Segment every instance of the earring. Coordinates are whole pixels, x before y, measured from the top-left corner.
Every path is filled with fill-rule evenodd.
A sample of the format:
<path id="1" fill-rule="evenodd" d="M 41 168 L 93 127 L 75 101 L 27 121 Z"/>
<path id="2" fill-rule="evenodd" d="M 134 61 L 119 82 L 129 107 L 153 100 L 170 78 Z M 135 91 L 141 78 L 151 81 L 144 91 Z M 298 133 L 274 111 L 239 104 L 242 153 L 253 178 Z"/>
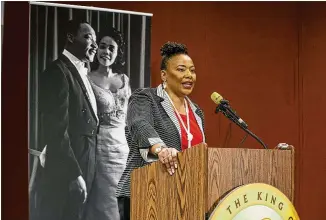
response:
<path id="1" fill-rule="evenodd" d="M 166 80 L 164 80 L 163 83 L 163 89 L 167 88 L 166 87 Z"/>

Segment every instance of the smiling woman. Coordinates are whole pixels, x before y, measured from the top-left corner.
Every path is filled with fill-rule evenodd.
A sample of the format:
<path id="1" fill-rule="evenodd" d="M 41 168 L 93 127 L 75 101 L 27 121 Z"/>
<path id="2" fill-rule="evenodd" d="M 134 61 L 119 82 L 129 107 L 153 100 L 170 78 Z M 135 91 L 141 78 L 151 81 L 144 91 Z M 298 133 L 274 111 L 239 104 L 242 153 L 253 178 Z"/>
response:
<path id="1" fill-rule="evenodd" d="M 99 47 L 96 56 L 93 68 L 97 68 L 88 75 L 93 88 L 97 102 L 98 110 L 98 114 L 100 122 L 98 137 L 97 152 L 97 162 L 96 167 L 97 171 L 94 182 L 92 191 L 89 197 L 89 201 L 86 212 L 86 220 L 90 220 L 94 219 L 101 220 L 120 220 L 117 199 L 115 196 L 116 188 L 119 180 L 125 167 L 129 149 L 125 135 L 125 118 L 128 100 L 131 94 L 131 90 L 129 84 L 129 79 L 121 70 L 124 64 L 123 56 L 124 48 L 124 43 L 122 34 L 114 28 L 108 28 L 98 35 L 99 43 Z"/>
<path id="2" fill-rule="evenodd" d="M 130 151 L 128 156 L 127 165 L 118 184 L 117 193 L 121 218 L 125 220 L 130 218 L 130 176 L 132 171 L 137 168 L 159 160 L 166 168 L 169 174 L 173 175 L 178 167 L 177 162 L 177 153 L 200 143 L 205 142 L 204 127 L 204 119 L 202 110 L 187 97 L 191 93 L 194 88 L 196 80 L 195 66 L 190 56 L 185 45 L 178 43 L 168 42 L 161 47 L 162 60 L 161 65 L 161 76 L 163 83 L 156 88 L 138 89 L 131 95 L 127 113 L 127 123 L 129 132 L 127 138 Z"/>

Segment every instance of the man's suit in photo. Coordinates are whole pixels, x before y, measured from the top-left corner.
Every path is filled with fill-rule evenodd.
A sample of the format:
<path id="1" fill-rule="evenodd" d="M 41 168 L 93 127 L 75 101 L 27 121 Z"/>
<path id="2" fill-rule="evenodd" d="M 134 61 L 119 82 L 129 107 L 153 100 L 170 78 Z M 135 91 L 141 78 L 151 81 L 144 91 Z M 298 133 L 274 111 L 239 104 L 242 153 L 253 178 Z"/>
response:
<path id="1" fill-rule="evenodd" d="M 95 110 L 92 106 L 90 98 L 84 83 L 76 67 L 66 55 L 61 54 L 59 58 L 52 63 L 42 74 L 40 78 L 40 109 L 42 116 L 42 126 L 44 138 L 43 140 L 47 147 L 45 165 L 41 172 L 40 185 L 39 208 L 40 219 L 49 220 L 71 220 L 80 219 L 85 205 L 83 202 L 84 198 L 77 181 L 77 177 L 81 175 L 84 179 L 86 184 L 88 194 L 90 192 L 95 173 L 95 165 L 96 137 L 98 129 L 98 120 Z"/>

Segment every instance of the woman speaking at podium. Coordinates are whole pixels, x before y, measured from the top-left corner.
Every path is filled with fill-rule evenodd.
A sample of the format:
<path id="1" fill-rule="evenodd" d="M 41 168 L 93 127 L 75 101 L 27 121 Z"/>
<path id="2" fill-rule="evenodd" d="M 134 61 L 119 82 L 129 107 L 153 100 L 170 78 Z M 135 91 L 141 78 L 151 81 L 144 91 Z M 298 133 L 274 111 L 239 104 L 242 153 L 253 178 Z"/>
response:
<path id="1" fill-rule="evenodd" d="M 127 161 L 126 167 L 119 182 L 116 195 L 118 198 L 120 215 L 123 220 L 130 219 L 130 177 L 133 169 L 141 167 L 158 160 L 165 165 L 169 174 L 173 175 L 178 167 L 177 162 L 177 152 L 182 151 L 195 145 L 205 142 L 203 113 L 201 109 L 187 97 L 193 90 L 196 80 L 196 73 L 194 64 L 188 53 L 186 46 L 182 44 L 173 42 L 167 42 L 161 48 L 161 74 L 162 84 L 155 88 L 138 89 L 130 96 L 127 117 L 127 121 L 128 131 L 127 138 L 130 149 Z"/>

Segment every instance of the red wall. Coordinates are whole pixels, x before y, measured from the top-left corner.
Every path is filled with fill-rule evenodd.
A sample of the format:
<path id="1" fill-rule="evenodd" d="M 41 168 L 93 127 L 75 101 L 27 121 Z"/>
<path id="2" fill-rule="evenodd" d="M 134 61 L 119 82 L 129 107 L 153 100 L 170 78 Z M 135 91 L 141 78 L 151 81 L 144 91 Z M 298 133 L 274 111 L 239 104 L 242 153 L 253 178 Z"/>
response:
<path id="1" fill-rule="evenodd" d="M 300 186 L 298 195 L 301 212 L 305 219 L 326 219 L 325 207 L 326 189 L 326 163 L 325 132 L 326 119 L 324 115 L 326 111 L 326 96 L 323 94 L 326 87 L 326 64 L 325 60 L 326 50 L 326 8 L 324 3 L 304 4 L 301 16 L 302 24 L 300 28 L 300 32 L 299 68 L 301 80 L 300 91 L 300 120 L 301 124 L 300 128 L 300 150 L 299 170 L 299 182 Z M 312 217 L 305 217 L 310 215 Z"/>
<path id="2" fill-rule="evenodd" d="M 168 40 L 182 42 L 186 44 L 197 68 L 197 84 L 192 97 L 194 101 L 198 103 L 205 112 L 207 141 L 210 146 L 219 147 L 236 147 L 245 135 L 240 129 L 233 125 L 221 115 L 214 115 L 215 105 L 210 99 L 210 94 L 214 91 L 218 92 L 231 102 L 232 106 L 247 123 L 252 131 L 260 137 L 271 148 L 282 142 L 293 144 L 296 149 L 296 162 L 295 205 L 302 220 L 319 219 L 326 219 L 324 210 L 326 194 L 326 149 L 323 143 L 324 127 L 326 120 L 323 114 L 326 110 L 326 96 L 322 95 L 326 80 L 326 65 L 324 61 L 326 53 L 326 3 L 270 2 L 252 2 L 248 3 L 222 2 L 87 2 L 78 3 L 74 2 L 70 4 L 77 4 L 116 9 L 153 13 L 152 24 L 152 86 L 160 84 L 159 66 L 160 62 L 159 47 Z M 249 136 L 241 147 L 256 148 L 262 147 Z"/>

